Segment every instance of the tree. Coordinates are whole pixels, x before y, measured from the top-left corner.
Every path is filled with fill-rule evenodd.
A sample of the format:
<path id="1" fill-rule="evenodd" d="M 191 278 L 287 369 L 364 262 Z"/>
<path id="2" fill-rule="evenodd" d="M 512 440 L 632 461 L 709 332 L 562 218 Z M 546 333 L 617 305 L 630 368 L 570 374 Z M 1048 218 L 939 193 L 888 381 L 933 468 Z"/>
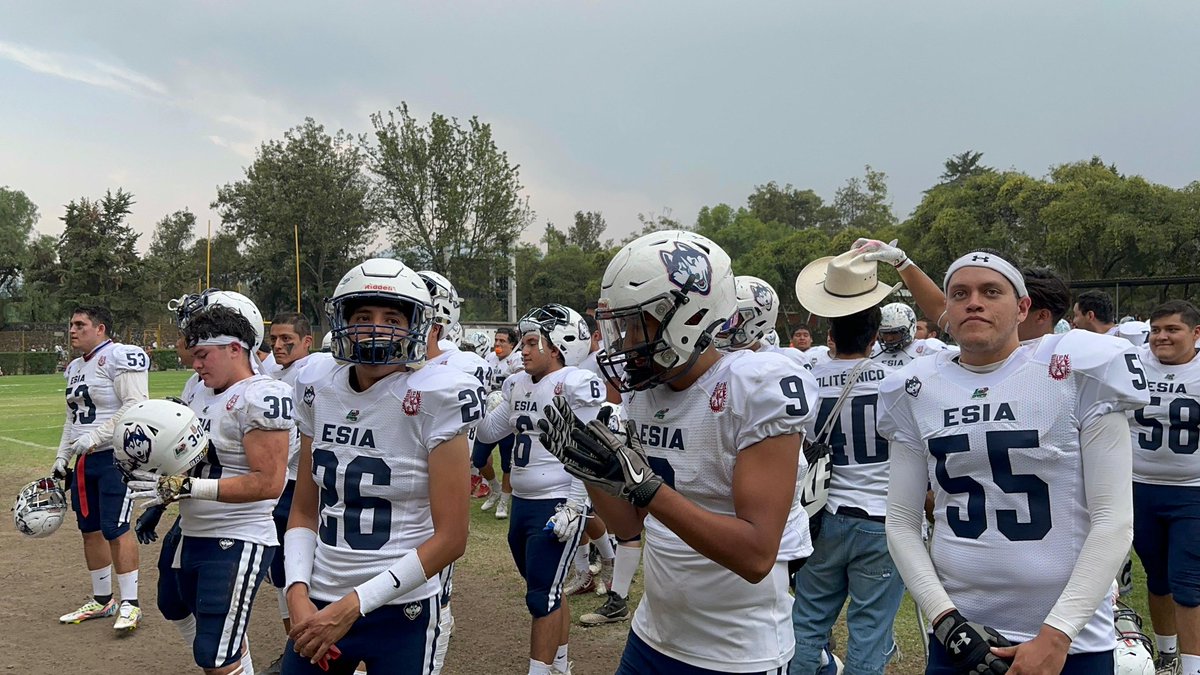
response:
<path id="1" fill-rule="evenodd" d="M 39 217 L 38 207 L 21 191 L 4 186 L 0 188 L 0 295 L 7 296 L 11 294 L 13 284 L 17 281 L 27 257 L 27 251 L 30 241 L 30 235 Z"/>
<path id="2" fill-rule="evenodd" d="M 368 184 L 362 172 L 362 153 L 353 137 L 341 130 L 332 136 L 310 117 L 300 125 L 284 133 L 283 139 L 262 143 L 251 166 L 245 169 L 245 178 L 221 187 L 212 206 L 219 211 L 227 243 L 239 244 L 246 263 L 217 256 L 218 240 L 214 239 L 213 269 L 222 271 L 224 287 L 237 287 L 237 279 L 246 282 L 248 294 L 256 301 L 265 317 L 296 306 L 295 232 L 299 232 L 301 305 L 307 317 L 325 325 L 324 299 L 331 295 L 338 280 L 364 257 L 373 235 L 372 218 L 366 203 Z"/>
<path id="3" fill-rule="evenodd" d="M 849 179 L 843 187 L 837 190 L 833 206 L 836 212 L 836 228 L 859 228 L 871 231 L 894 225 L 897 221 L 892 211 L 886 182 L 887 174 L 875 170 L 867 164 L 863 178 L 854 177 Z"/>
<path id="4" fill-rule="evenodd" d="M 827 226 L 836 214 L 830 207 L 825 205 L 821 197 L 811 190 L 800 190 L 789 184 L 781 188 L 776 182 L 772 181 L 764 185 L 756 186 L 754 191 L 747 199 L 747 206 L 758 219 L 765 223 L 776 222 L 795 229 Z"/>
<path id="5" fill-rule="evenodd" d="M 567 241 L 571 244 L 577 246 L 586 253 L 594 253 L 602 249 L 611 247 L 611 239 L 603 243 L 600 238 L 606 229 L 607 225 L 600 211 L 588 212 L 577 211 L 574 216 L 574 222 L 567 234 Z"/>
<path id="6" fill-rule="evenodd" d="M 533 217 L 519 179 L 519 169 L 495 144 L 490 126 L 473 117 L 464 126 L 456 119 L 433 113 L 427 126 L 419 124 L 404 103 L 394 111 L 372 114 L 373 142 L 363 138 L 367 169 L 371 177 L 371 204 L 390 235 L 395 253 L 419 269 L 426 268 L 448 276 L 463 297 L 495 297 L 508 275 L 510 250 Z"/>
<path id="7" fill-rule="evenodd" d="M 74 305 L 99 303 L 110 308 L 119 328 L 142 325 L 147 298 L 143 265 L 135 247 L 139 236 L 125 221 L 134 206 L 133 195 L 118 188 L 115 194 L 110 190 L 98 202 L 85 198 L 68 203 L 64 217 L 65 229 L 59 240 L 61 279 L 60 311 L 64 313 Z"/>
<path id="8" fill-rule="evenodd" d="M 940 184 L 958 183 L 968 178 L 995 170 L 979 163 L 984 153 L 969 150 L 949 157 L 944 163 L 944 170 L 939 178 Z"/>
<path id="9" fill-rule="evenodd" d="M 166 302 L 183 294 L 196 291 L 195 262 L 195 252 L 192 248 L 196 218 L 194 214 L 185 209 L 164 217 L 156 225 L 148 252 L 144 259 L 151 293 L 156 301 L 152 309 L 165 311 Z"/>
<path id="10" fill-rule="evenodd" d="M 43 234 L 31 240 L 26 253 L 26 262 L 22 274 L 22 284 L 21 291 L 23 312 L 23 318 L 31 322 L 43 322 L 62 321 L 62 317 L 57 299 L 61 294 L 61 273 L 58 257 L 58 238 Z"/>

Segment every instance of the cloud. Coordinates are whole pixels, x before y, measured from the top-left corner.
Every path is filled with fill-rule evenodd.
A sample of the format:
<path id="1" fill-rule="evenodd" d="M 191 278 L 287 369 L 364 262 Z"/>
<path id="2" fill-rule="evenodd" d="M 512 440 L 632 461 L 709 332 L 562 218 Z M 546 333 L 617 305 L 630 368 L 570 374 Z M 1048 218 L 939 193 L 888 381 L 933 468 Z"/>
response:
<path id="1" fill-rule="evenodd" d="M 165 97 L 168 93 L 167 88 L 161 83 L 149 77 L 118 65 L 83 56 L 44 51 L 12 42 L 0 41 L 0 57 L 14 62 L 34 72 L 53 76 L 119 92 L 148 97 Z"/>

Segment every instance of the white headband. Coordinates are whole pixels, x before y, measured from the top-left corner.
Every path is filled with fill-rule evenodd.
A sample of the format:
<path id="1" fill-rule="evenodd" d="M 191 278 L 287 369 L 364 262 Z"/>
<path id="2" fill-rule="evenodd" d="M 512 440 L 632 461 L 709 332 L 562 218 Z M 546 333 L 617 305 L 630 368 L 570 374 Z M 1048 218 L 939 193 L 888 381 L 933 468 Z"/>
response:
<path id="1" fill-rule="evenodd" d="M 953 262 L 948 269 L 944 278 L 943 291 L 948 291 L 949 282 L 953 274 L 964 267 L 980 267 L 993 270 L 1005 277 L 1014 287 L 1018 298 L 1028 297 L 1028 294 L 1023 275 L 1016 267 L 996 254 L 979 251 L 964 255 Z"/>
<path id="2" fill-rule="evenodd" d="M 237 344 L 247 351 L 250 352 L 250 345 L 242 339 L 229 335 L 216 335 L 199 340 L 195 343 L 194 347 L 207 346 L 227 346 L 233 344 Z"/>

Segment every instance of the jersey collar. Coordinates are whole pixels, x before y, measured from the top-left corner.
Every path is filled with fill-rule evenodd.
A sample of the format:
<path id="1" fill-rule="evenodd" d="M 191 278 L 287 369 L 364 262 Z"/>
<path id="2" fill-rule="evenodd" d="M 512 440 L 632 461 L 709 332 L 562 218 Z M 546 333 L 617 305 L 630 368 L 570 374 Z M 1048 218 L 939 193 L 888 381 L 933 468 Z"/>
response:
<path id="1" fill-rule="evenodd" d="M 85 362 L 89 361 L 92 357 L 105 347 L 111 344 L 113 340 L 109 339 L 99 345 L 92 350 L 86 355 L 83 358 Z"/>

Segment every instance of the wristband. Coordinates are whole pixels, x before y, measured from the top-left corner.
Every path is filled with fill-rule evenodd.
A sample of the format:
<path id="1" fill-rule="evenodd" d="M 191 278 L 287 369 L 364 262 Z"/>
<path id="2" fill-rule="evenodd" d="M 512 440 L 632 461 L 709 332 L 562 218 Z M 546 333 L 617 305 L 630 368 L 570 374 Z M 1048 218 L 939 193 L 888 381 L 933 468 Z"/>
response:
<path id="1" fill-rule="evenodd" d="M 317 543 L 317 533 L 306 527 L 294 527 L 286 530 L 284 537 L 284 554 L 285 590 L 294 584 L 301 583 L 311 587 L 311 579 Z"/>
<path id="2" fill-rule="evenodd" d="M 382 573 L 354 588 L 358 595 L 361 616 L 365 616 L 370 612 L 418 589 L 428 581 L 418 554 L 414 550 L 404 555 L 393 565 Z"/>
<path id="3" fill-rule="evenodd" d="M 189 482 L 189 494 L 192 499 L 209 500 L 214 501 L 218 499 L 218 485 L 219 479 L 210 479 L 192 478 Z"/>
<path id="4" fill-rule="evenodd" d="M 906 256 L 902 262 L 895 266 L 896 271 L 902 271 L 906 269 L 914 264 L 910 258 Z"/>

